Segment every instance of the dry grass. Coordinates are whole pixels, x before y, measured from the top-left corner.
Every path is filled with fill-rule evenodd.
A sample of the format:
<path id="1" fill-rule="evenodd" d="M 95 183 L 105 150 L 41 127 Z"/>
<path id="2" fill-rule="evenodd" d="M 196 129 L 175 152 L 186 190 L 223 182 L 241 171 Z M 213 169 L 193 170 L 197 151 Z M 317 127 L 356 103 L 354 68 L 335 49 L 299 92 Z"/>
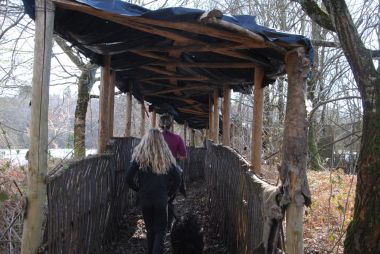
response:
<path id="1" fill-rule="evenodd" d="M 345 236 L 345 232 L 348 225 L 352 218 L 356 181 L 356 176 L 347 175 L 341 170 L 335 170 L 330 172 L 320 172 L 312 171 L 308 172 L 308 177 L 310 189 L 312 193 L 312 203 L 311 207 L 305 210 L 305 230 L 304 234 L 305 244 L 305 250 L 310 251 L 314 250 L 320 253 L 343 253 L 343 244 Z"/>

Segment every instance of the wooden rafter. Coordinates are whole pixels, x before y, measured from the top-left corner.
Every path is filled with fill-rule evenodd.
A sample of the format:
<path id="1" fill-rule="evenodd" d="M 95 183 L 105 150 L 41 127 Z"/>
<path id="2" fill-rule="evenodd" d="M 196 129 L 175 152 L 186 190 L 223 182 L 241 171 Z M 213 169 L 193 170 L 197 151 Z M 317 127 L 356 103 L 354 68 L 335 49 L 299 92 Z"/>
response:
<path id="1" fill-rule="evenodd" d="M 235 62 L 219 62 L 217 63 L 213 62 L 209 62 L 195 63 L 197 62 L 192 63 L 180 62 L 176 62 L 170 61 L 172 62 L 153 62 L 148 64 L 148 65 L 159 66 L 173 66 L 183 68 L 198 68 L 215 69 L 213 68 L 222 69 L 253 69 L 258 66 L 257 65 L 257 64 L 250 62 L 245 63 Z"/>
<path id="2" fill-rule="evenodd" d="M 156 92 L 155 92 L 144 94 L 144 96 L 151 96 L 165 94 L 182 91 L 191 90 L 210 90 L 210 87 L 206 86 L 207 85 L 203 85 L 201 86 L 195 86 L 177 87 L 172 89 L 168 89 Z"/>
<path id="3" fill-rule="evenodd" d="M 197 76 L 161 76 L 153 76 L 141 79 L 141 81 L 161 80 L 165 80 L 171 78 L 169 79 L 178 80 L 197 81 L 208 81 L 209 79 L 208 77 L 200 76 L 199 75 Z"/>

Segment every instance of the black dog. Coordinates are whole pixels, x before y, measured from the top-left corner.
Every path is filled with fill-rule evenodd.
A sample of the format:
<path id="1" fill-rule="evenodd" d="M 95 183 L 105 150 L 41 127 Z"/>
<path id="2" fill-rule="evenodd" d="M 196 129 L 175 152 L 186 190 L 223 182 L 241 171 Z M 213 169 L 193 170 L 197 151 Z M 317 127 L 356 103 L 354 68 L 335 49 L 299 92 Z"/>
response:
<path id="1" fill-rule="evenodd" d="M 203 238 L 203 230 L 196 216 L 190 213 L 186 213 L 183 217 L 179 218 L 176 217 L 176 221 L 175 221 L 170 234 L 171 238 L 171 242 L 173 254 L 201 254 L 203 250 L 204 245 Z"/>

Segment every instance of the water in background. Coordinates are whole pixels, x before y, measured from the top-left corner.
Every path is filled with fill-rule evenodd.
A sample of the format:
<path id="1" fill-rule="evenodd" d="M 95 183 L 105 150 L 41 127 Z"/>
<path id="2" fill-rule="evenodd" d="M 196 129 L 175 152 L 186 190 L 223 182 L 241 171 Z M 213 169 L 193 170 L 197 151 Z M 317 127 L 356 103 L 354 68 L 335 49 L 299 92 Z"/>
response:
<path id="1" fill-rule="evenodd" d="M 29 149 L 0 149 L 0 161 L 10 161 L 12 165 L 27 165 L 26 154 L 28 150 Z M 51 158 L 58 158 L 62 159 L 66 158 L 68 159 L 72 158 L 73 154 L 73 149 L 49 149 L 48 156 Z M 90 155 L 97 154 L 97 149 L 86 149 L 86 155 Z"/>

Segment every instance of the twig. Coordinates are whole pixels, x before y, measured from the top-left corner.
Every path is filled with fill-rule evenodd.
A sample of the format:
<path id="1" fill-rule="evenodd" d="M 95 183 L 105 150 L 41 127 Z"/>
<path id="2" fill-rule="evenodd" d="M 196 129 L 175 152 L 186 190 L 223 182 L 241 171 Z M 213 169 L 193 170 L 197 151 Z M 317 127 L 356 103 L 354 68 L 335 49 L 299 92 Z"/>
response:
<path id="1" fill-rule="evenodd" d="M 19 212 L 7 228 L 4 232 L 0 237 L 0 240 L 2 240 L 8 231 L 13 225 L 17 219 L 21 214 L 21 212 Z"/>
<path id="2" fill-rule="evenodd" d="M 20 189 L 16 181 L 14 179 L 13 182 L 17 188 L 21 196 L 23 196 L 23 194 Z"/>

